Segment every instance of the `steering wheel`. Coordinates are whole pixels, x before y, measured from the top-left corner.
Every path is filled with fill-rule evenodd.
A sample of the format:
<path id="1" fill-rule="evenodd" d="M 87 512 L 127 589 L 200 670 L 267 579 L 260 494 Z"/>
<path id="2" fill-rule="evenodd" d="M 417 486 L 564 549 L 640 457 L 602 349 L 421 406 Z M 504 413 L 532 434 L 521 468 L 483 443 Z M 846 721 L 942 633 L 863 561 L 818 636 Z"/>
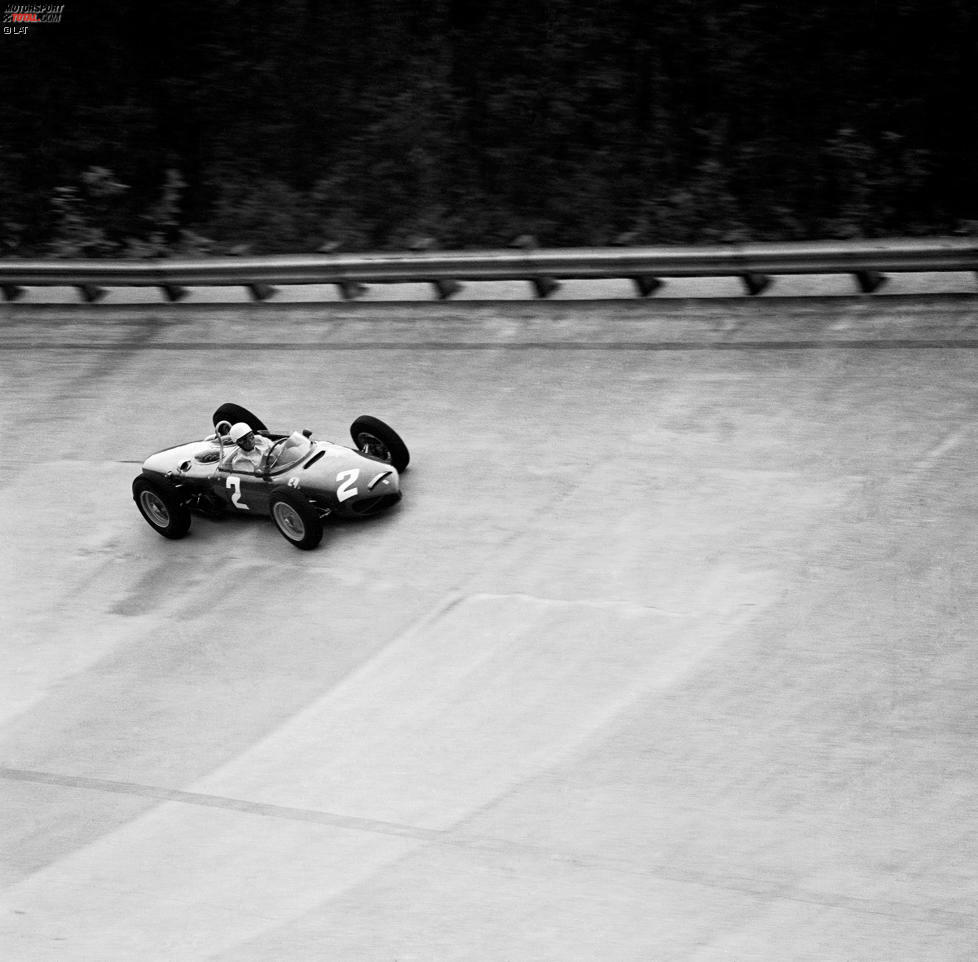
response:
<path id="1" fill-rule="evenodd" d="M 266 473 L 270 471 L 281 454 L 281 450 L 275 451 L 284 445 L 289 439 L 289 436 L 276 440 L 266 455 L 264 469 Z"/>

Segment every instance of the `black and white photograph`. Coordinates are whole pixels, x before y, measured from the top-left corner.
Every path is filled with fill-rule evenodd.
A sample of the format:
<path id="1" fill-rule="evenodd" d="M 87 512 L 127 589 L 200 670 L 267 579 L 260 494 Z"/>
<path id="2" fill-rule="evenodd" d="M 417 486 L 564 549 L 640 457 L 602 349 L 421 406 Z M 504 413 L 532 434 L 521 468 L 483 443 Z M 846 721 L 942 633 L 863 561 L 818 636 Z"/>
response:
<path id="1" fill-rule="evenodd" d="M 978 6 L 959 0 L 340 0 L 0 3 L 0 430 L 0 961 L 5 962 L 975 962 L 978 937 Z"/>

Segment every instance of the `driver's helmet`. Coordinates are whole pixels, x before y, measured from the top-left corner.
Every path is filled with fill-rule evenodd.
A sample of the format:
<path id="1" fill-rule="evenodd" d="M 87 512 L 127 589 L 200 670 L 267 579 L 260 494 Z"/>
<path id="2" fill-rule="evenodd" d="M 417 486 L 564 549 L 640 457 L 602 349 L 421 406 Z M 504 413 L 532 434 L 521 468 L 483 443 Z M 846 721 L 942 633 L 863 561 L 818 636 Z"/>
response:
<path id="1" fill-rule="evenodd" d="M 239 422 L 230 427 L 228 435 L 232 442 L 240 444 L 241 440 L 248 435 L 254 433 L 253 429 L 247 423 Z"/>

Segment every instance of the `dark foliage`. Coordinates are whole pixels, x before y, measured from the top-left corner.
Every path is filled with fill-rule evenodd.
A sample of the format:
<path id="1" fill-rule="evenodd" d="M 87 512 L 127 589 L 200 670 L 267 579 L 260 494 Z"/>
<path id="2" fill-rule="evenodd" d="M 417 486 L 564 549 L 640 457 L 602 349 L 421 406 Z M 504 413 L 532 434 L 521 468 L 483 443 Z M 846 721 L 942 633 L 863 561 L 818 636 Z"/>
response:
<path id="1" fill-rule="evenodd" d="M 325 243 L 356 249 L 403 247 L 424 236 L 446 247 L 498 245 L 527 232 L 549 245 L 605 244 L 624 234 L 636 244 L 965 232 L 978 229 L 978 125 L 972 92 L 978 89 L 978 7 L 963 0 L 818 0 L 810 5 L 754 0 L 286 0 L 273 5 L 230 0 L 143 2 L 66 3 L 63 23 L 38 25 L 25 37 L 3 36 L 0 81 L 6 94 L 0 137 L 0 253 L 157 256 L 174 252 L 249 249 L 258 252 L 315 250 Z"/>

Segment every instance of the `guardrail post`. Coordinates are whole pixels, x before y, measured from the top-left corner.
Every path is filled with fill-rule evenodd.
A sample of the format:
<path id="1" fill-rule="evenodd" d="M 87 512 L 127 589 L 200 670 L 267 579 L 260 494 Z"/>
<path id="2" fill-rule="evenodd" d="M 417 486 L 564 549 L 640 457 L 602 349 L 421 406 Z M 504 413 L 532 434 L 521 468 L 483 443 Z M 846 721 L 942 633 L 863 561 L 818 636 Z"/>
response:
<path id="1" fill-rule="evenodd" d="M 100 287 L 92 284 L 75 285 L 84 300 L 88 303 L 96 303 L 104 298 L 107 293 L 106 289 Z"/>
<path id="2" fill-rule="evenodd" d="M 335 282 L 338 289 L 343 300 L 348 301 L 356 300 L 360 296 L 368 290 L 368 286 L 360 282 L 346 280 Z M 327 240 L 317 248 L 317 252 L 329 255 L 336 254 L 342 246 L 340 241 L 334 240 Z"/>
<path id="3" fill-rule="evenodd" d="M 453 279 L 443 279 L 441 280 L 436 280 L 432 282 L 438 300 L 448 300 L 455 294 L 464 289 L 464 285 Z"/>
<path id="4" fill-rule="evenodd" d="M 463 285 L 454 279 L 440 279 L 431 281 L 437 300 L 447 300 L 463 289 Z M 420 253 L 438 250 L 438 243 L 435 238 L 427 235 L 418 235 L 413 237 L 408 245 L 409 250 Z"/>
<path id="5" fill-rule="evenodd" d="M 7 302 L 13 302 L 18 300 L 25 294 L 25 288 L 15 284 L 3 284 L 2 289 L 4 297 Z"/>
<path id="6" fill-rule="evenodd" d="M 275 295 L 278 289 L 273 286 L 261 283 L 254 283 L 245 285 L 251 296 L 252 300 L 260 302 L 268 299 Z"/>
<path id="7" fill-rule="evenodd" d="M 537 298 L 544 299 L 549 297 L 561 287 L 560 283 L 551 277 L 542 276 L 532 278 L 531 282 L 534 288 Z"/>
<path id="8" fill-rule="evenodd" d="M 349 301 L 355 300 L 368 290 L 367 285 L 354 281 L 338 281 L 337 285 L 344 300 Z"/>
<path id="9" fill-rule="evenodd" d="M 648 297 L 654 293 L 665 284 L 660 278 L 649 275 L 637 275 L 630 277 L 634 284 L 640 297 Z"/>
<path id="10" fill-rule="evenodd" d="M 873 293 L 888 281 L 886 275 L 874 270 L 855 271 L 855 277 L 862 293 Z"/>
<path id="11" fill-rule="evenodd" d="M 771 277 L 767 275 L 753 272 L 746 272 L 741 275 L 741 278 L 747 291 L 751 296 L 755 296 L 764 292 L 770 285 L 772 281 Z"/>
<path id="12" fill-rule="evenodd" d="M 547 276 L 537 276 L 529 278 L 538 299 L 546 299 L 560 288 L 560 284 L 554 278 Z M 509 247 L 527 251 L 539 250 L 539 243 L 533 235 L 525 234 L 517 237 L 510 243 Z"/>
<path id="13" fill-rule="evenodd" d="M 186 297 L 189 292 L 187 288 L 173 284 L 162 284 L 161 289 L 168 301 L 172 303 L 178 302 Z"/>

